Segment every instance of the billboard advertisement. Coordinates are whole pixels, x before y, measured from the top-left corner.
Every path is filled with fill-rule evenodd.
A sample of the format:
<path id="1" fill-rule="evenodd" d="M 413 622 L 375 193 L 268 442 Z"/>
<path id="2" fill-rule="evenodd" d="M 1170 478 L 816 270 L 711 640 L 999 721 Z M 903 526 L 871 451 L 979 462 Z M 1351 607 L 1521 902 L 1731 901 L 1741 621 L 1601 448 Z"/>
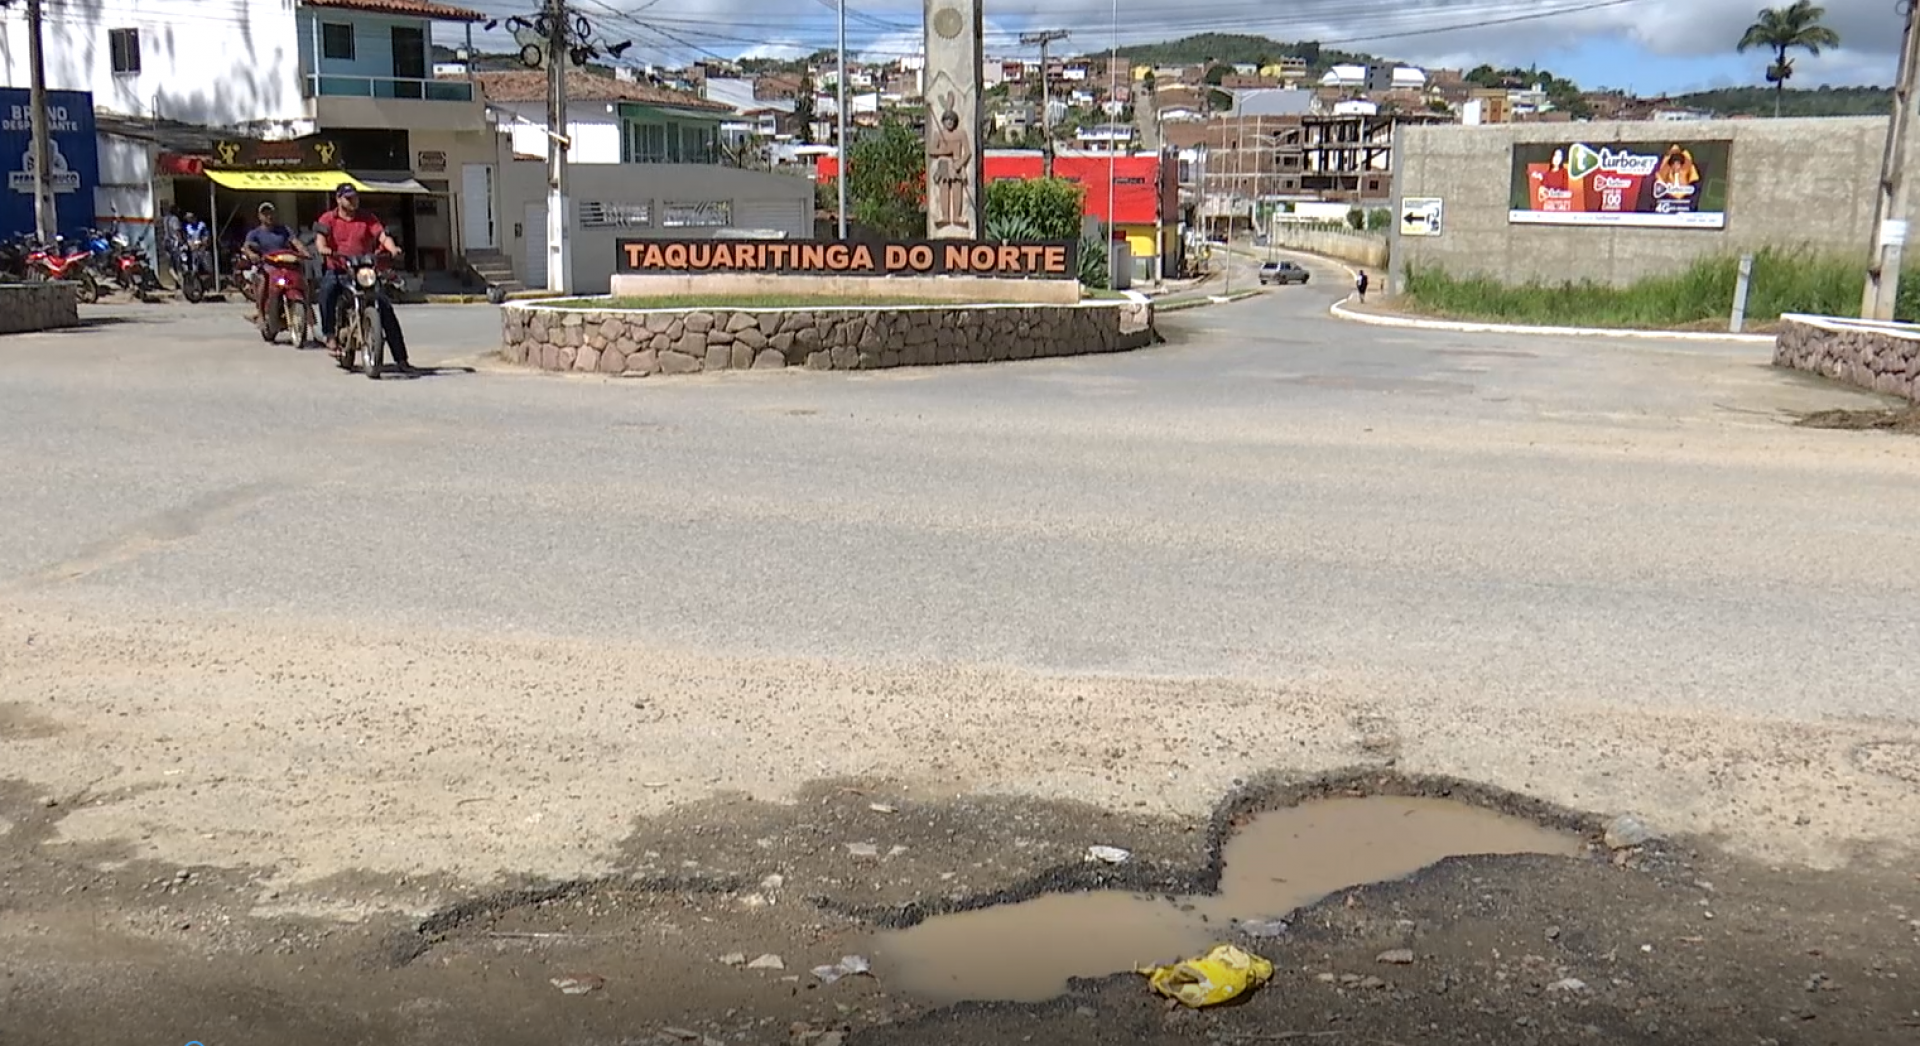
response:
<path id="1" fill-rule="evenodd" d="M 58 231 L 69 236 L 95 223 L 94 190 L 99 182 L 93 105 L 90 92 L 48 91 L 49 160 Z M 0 170 L 6 181 L 0 192 L 0 237 L 34 230 L 34 180 L 29 92 L 26 88 L 0 88 Z"/>
<path id="2" fill-rule="evenodd" d="M 1510 223 L 1702 229 L 1725 228 L 1729 169 L 1730 142 L 1722 140 L 1685 142 L 1621 142 L 1592 145 L 1579 142 L 1516 143 L 1513 148 L 1509 219 Z"/>

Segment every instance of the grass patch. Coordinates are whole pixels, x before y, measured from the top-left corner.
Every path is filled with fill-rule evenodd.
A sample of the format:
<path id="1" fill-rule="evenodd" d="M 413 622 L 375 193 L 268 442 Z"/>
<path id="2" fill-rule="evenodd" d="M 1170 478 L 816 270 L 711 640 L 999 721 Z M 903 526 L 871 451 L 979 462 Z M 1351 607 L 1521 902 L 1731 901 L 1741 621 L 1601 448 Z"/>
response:
<path id="1" fill-rule="evenodd" d="M 1622 289 L 1584 281 L 1580 283 L 1507 285 L 1486 277 L 1457 277 L 1436 268 L 1411 269 L 1406 276 L 1406 298 L 1419 312 L 1452 318 L 1544 325 L 1642 329 L 1724 329 L 1731 312 L 1737 276 L 1738 260 L 1730 256 L 1699 260 L 1677 274 L 1648 278 Z M 1858 313 L 1864 280 L 1863 261 L 1767 248 L 1755 253 L 1746 318 L 1750 328 L 1775 322 L 1784 312 L 1850 316 Z M 1896 317 L 1910 322 L 1920 317 L 1920 269 L 1902 275 Z"/>

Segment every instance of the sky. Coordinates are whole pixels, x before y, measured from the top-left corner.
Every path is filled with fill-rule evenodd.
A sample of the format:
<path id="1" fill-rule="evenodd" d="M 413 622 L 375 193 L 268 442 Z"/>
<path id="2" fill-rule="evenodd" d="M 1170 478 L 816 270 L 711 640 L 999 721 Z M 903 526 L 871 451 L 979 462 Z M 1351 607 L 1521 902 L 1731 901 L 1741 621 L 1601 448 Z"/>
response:
<path id="1" fill-rule="evenodd" d="M 1020 31 L 1061 27 L 1072 32 L 1066 52 L 1104 52 L 1114 43 L 1116 23 L 1120 47 L 1210 31 L 1266 35 L 1282 41 L 1312 40 L 1427 66 L 1536 65 L 1588 87 L 1618 87 L 1649 95 L 1764 82 L 1765 55 L 1734 53 L 1734 45 L 1763 0 L 1286 0 L 984 0 L 989 55 L 1031 57 L 1036 50 L 1016 43 Z M 795 56 L 835 45 L 835 0 L 569 0 L 609 40 L 633 39 L 630 57 L 672 66 L 700 57 Z M 1901 26 L 1894 0 L 1827 0 L 1825 21 L 1843 40 L 1839 50 L 1796 58 L 1792 86 L 1889 84 L 1894 77 Z M 848 0 L 848 48 L 874 60 L 920 50 L 922 0 Z M 535 0 L 469 0 L 467 5 L 494 14 L 523 13 Z"/>

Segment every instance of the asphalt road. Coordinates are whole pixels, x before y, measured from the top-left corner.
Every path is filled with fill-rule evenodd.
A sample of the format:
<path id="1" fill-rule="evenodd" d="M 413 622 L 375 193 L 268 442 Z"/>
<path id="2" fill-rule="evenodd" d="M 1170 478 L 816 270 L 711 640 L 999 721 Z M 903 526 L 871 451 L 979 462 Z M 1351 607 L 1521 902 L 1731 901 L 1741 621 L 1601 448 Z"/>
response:
<path id="1" fill-rule="evenodd" d="M 101 622 L 146 622 L 177 657 L 197 627 L 266 630 L 213 661 L 252 668 L 262 688 L 287 675 L 271 644 L 333 629 L 410 639 L 425 660 L 451 642 L 554 641 L 688 657 L 783 659 L 780 703 L 828 733 L 855 697 L 809 705 L 806 678 L 855 665 L 884 714 L 894 685 L 933 701 L 954 673 L 990 672 L 1003 682 L 954 684 L 985 741 L 1026 721 L 996 696 L 1060 679 L 1112 703 L 1080 716 L 1091 739 L 1146 687 L 1241 686 L 1205 730 L 1236 742 L 1230 759 L 1180 756 L 1202 770 L 1172 805 L 1202 809 L 1225 780 L 1259 766 L 1342 763 L 1349 730 L 1389 722 L 1409 760 L 1571 801 L 1633 804 L 1764 848 L 1778 819 L 1825 800 L 1835 772 L 1890 803 L 1911 787 L 1791 755 L 1799 730 L 1828 730 L 1822 753 L 1874 738 L 1914 741 L 1920 633 L 1920 444 L 1880 435 L 1792 429 L 1789 412 L 1877 400 L 1771 369 L 1760 346 L 1434 334 L 1353 326 L 1325 315 L 1341 274 L 1323 267 L 1314 285 L 1166 318 L 1167 346 L 1109 357 L 865 374 L 746 374 L 638 382 L 511 373 L 490 361 L 499 319 L 490 307 L 422 305 L 403 312 L 417 362 L 444 365 L 432 377 L 376 383 L 337 373 L 316 353 L 260 345 L 231 306 L 116 306 L 90 329 L 0 341 L 1 573 L 15 636 L 96 635 Z M 120 689 L 142 662 L 97 669 L 13 655 L 0 698 L 77 730 L 132 730 Z M 762 791 L 842 768 L 910 771 L 943 744 L 881 715 L 871 753 L 823 757 L 820 737 L 789 769 L 745 778 Z M 193 838 L 252 829 L 203 799 L 67 827 L 92 839 L 163 821 L 151 845 L 194 857 Z M 1101 802 L 1175 770 L 1117 771 L 1107 792 L 1037 782 L 1060 768 L 1040 754 L 978 765 L 959 787 L 1031 787 Z M 44 739 L 28 781 L 140 788 L 161 761 L 128 757 L 104 771 Z M 1836 798 L 1832 823 L 1803 852 L 1914 841 L 1891 810 Z M 1290 754 L 1247 745 L 1258 730 L 1290 736 L 1284 715 L 1245 693 L 1287 694 L 1325 752 Z M 198 697 L 182 692 L 168 721 L 122 743 L 171 753 Z M 592 704 L 605 680 L 553 664 L 555 692 Z M 1767 805 L 1787 765 L 1805 776 L 1806 803 Z M 1719 723 L 1749 748 L 1681 756 L 1673 744 L 1707 744 Z M 222 708 L 235 750 L 252 744 L 244 706 Z M 433 863 L 400 834 L 378 864 Z M 307 865 L 335 870 L 376 859 L 347 847 Z M 1180 748 L 1161 727 L 1137 722 L 1129 742 Z M 613 828 L 571 825 L 584 855 Z M 757 737 L 762 763 L 798 739 Z M 1658 738 L 1625 724 L 1671 718 Z"/>

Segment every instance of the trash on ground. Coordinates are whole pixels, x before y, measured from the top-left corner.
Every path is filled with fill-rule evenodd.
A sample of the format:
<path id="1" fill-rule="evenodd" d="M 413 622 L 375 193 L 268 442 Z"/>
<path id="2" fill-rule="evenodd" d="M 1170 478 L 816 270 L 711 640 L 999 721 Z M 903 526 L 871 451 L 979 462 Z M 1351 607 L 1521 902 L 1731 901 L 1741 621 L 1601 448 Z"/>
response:
<path id="1" fill-rule="evenodd" d="M 784 876 L 778 873 L 771 873 L 763 878 L 760 882 L 761 889 L 766 890 L 776 890 L 781 888 L 784 884 Z"/>
<path id="2" fill-rule="evenodd" d="M 1658 834 L 1642 820 L 1633 814 L 1622 814 L 1612 819 L 1605 827 L 1603 841 L 1610 850 L 1620 850 L 1641 846 L 1659 839 Z"/>
<path id="3" fill-rule="evenodd" d="M 732 952 L 720 956 L 717 961 L 723 965 L 734 966 L 744 965 L 747 960 L 743 952 Z"/>
<path id="4" fill-rule="evenodd" d="M 1092 845 L 1087 848 L 1087 859 L 1113 865 L 1125 863 L 1131 856 L 1130 851 L 1117 847 L 1102 845 Z"/>
<path id="5" fill-rule="evenodd" d="M 553 978 L 549 982 L 567 995 L 583 995 L 604 987 L 605 979 L 596 975 L 586 974 L 578 974 Z"/>
<path id="6" fill-rule="evenodd" d="M 1399 965 L 1411 965 L 1415 960 L 1415 955 L 1412 949 L 1391 949 L 1381 953 L 1377 957 L 1377 962 L 1384 964 Z"/>
<path id="7" fill-rule="evenodd" d="M 1588 990 L 1588 985 L 1582 980 L 1571 977 L 1567 977 L 1549 984 L 1546 990 L 1550 992 L 1582 992 Z"/>
<path id="8" fill-rule="evenodd" d="M 865 957 L 856 955 L 842 956 L 839 962 L 831 965 L 824 965 L 813 968 L 811 972 L 825 984 L 831 984 L 844 977 L 858 975 L 870 975 L 871 971 L 870 963 Z"/>
<path id="9" fill-rule="evenodd" d="M 1205 954 L 1174 965 L 1146 968 L 1137 971 L 1147 976 L 1151 989 L 1189 1007 L 1203 1007 L 1231 1000 L 1266 982 L 1274 974 L 1271 961 L 1226 944 L 1219 944 Z"/>
<path id="10" fill-rule="evenodd" d="M 1277 938 L 1285 935 L 1291 927 L 1286 920 L 1275 918 L 1262 920 L 1244 920 L 1237 924 L 1238 929 L 1247 936 L 1257 938 Z"/>
<path id="11" fill-rule="evenodd" d="M 870 803 L 868 809 L 874 812 L 885 814 L 892 814 L 897 812 L 897 807 L 890 804 L 880 803 Z"/>
<path id="12" fill-rule="evenodd" d="M 784 961 L 778 956 L 770 953 L 761 955 L 746 964 L 746 968 L 757 970 L 784 970 Z"/>
<path id="13" fill-rule="evenodd" d="M 845 845 L 851 857 L 872 858 L 878 856 L 878 849 L 876 845 L 871 843 L 850 843 Z"/>

